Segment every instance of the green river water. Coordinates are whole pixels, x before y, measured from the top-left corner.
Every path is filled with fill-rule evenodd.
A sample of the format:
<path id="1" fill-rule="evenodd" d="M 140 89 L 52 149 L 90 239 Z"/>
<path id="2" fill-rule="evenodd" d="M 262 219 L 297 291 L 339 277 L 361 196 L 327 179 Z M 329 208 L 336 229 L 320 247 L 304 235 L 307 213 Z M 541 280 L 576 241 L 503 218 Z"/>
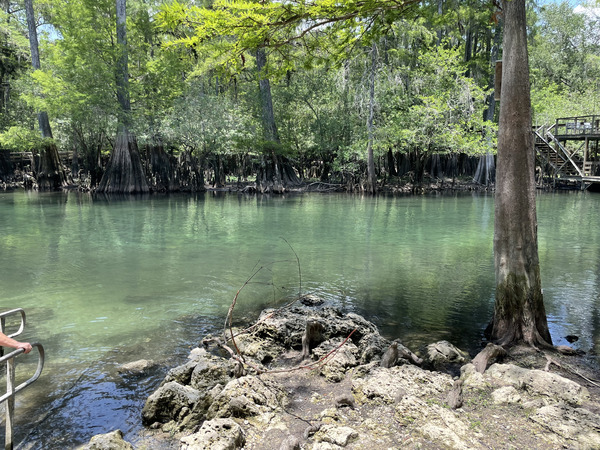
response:
<path id="1" fill-rule="evenodd" d="M 263 267 L 240 294 L 234 317 L 250 321 L 262 308 L 276 306 L 302 292 L 322 296 L 330 305 L 361 314 L 377 324 L 386 337 L 398 339 L 417 352 L 428 343 L 444 338 L 474 354 L 482 343 L 482 330 L 492 315 L 494 292 L 493 259 L 493 196 L 480 195 L 397 197 L 305 194 L 274 197 L 208 193 L 195 196 L 177 195 L 105 199 L 74 192 L 66 193 L 4 192 L 0 194 L 0 311 L 21 307 L 27 312 L 26 332 L 18 339 L 42 343 L 46 350 L 46 364 L 41 379 L 17 396 L 16 437 L 27 448 L 71 448 L 97 434 L 120 428 L 133 443 L 141 430 L 140 411 L 147 395 L 156 387 L 169 367 L 181 363 L 189 351 L 205 334 L 220 329 L 235 293 L 257 269 Z M 600 195 L 576 192 L 538 195 L 539 249 L 546 307 L 555 344 L 565 344 L 564 335 L 579 335 L 576 347 L 594 355 L 600 354 L 600 233 L 596 232 L 600 215 Z M 133 380 L 116 373 L 118 365 L 143 358 L 158 361 L 161 367 L 149 377 Z M 27 378 L 35 369 L 36 352 L 19 358 L 18 377 Z"/>

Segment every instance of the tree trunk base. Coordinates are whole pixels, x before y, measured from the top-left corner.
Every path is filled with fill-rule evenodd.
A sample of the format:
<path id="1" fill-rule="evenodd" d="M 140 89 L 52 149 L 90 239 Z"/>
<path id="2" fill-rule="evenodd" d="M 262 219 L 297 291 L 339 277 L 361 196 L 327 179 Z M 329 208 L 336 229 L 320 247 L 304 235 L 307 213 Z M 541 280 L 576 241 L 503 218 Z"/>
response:
<path id="1" fill-rule="evenodd" d="M 107 167 L 96 191 L 102 193 L 124 193 L 128 194 L 149 192 L 149 188 L 146 180 L 137 145 L 137 141 L 134 134 L 124 127 L 120 127 L 112 154 Z"/>
<path id="2" fill-rule="evenodd" d="M 52 140 L 44 140 L 42 146 L 40 157 L 39 167 L 36 178 L 38 189 L 43 191 L 58 190 L 65 186 L 66 186 L 66 175 L 60 159 L 57 146 Z"/>

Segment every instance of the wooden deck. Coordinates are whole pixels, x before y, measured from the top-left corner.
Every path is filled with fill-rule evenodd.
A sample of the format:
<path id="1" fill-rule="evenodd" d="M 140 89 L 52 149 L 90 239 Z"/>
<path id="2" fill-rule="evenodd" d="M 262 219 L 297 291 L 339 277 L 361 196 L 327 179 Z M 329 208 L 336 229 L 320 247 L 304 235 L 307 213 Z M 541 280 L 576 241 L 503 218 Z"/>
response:
<path id="1" fill-rule="evenodd" d="M 555 124 L 550 127 L 538 127 L 534 128 L 535 145 L 538 162 L 538 166 L 542 168 L 543 178 L 550 178 L 554 181 L 578 183 L 582 189 L 586 189 L 595 184 L 600 184 L 600 115 L 595 115 L 561 118 L 557 119 Z"/>
<path id="2" fill-rule="evenodd" d="M 9 152 L 10 154 L 9 158 L 12 164 L 23 166 L 24 165 L 31 165 L 34 160 L 34 154 L 31 152 Z M 59 156 L 63 164 L 70 164 L 72 160 L 72 152 L 66 151 L 59 151 Z"/>
<path id="3" fill-rule="evenodd" d="M 598 140 L 600 139 L 600 115 L 589 115 L 585 116 L 562 118 L 556 119 L 556 122 L 553 128 L 553 133 L 556 139 L 560 141 L 575 140 L 579 140 L 579 141 L 587 139 Z"/>

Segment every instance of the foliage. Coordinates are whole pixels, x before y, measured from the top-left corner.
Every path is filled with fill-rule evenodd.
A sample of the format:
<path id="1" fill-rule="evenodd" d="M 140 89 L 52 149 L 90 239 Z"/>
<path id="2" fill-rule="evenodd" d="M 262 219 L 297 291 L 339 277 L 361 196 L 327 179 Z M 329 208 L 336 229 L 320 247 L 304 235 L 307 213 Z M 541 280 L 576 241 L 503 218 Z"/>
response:
<path id="1" fill-rule="evenodd" d="M 184 149 L 194 151 L 200 154 L 206 155 L 210 153 L 230 153 L 240 150 L 248 149 L 256 138 L 258 125 L 250 115 L 242 113 L 227 95 L 216 95 L 205 92 L 201 83 L 197 82 L 190 86 L 183 96 L 176 100 L 171 113 L 161 122 L 161 134 L 172 145 L 177 145 Z"/>
<path id="2" fill-rule="evenodd" d="M 494 130 L 494 125 L 483 121 L 483 112 L 485 105 L 485 91 L 475 84 L 473 79 L 464 75 L 465 70 L 458 50 L 441 46 L 436 46 L 429 50 L 420 52 L 415 69 L 403 74 L 409 82 L 399 90 L 393 82 L 388 85 L 386 109 L 382 112 L 385 118 L 383 125 L 379 130 L 379 146 L 385 149 L 394 146 L 407 150 L 413 148 L 440 153 L 451 152 L 480 153 L 490 149 L 483 137 Z M 396 76 L 401 78 L 402 72 Z M 396 104 L 396 108 L 389 107 Z"/>
<path id="3" fill-rule="evenodd" d="M 197 50 L 210 43 L 208 55 L 210 63 L 238 72 L 243 69 L 245 62 L 244 52 L 266 46 L 273 48 L 289 63 L 294 46 L 289 44 L 303 44 L 310 56 L 315 48 L 327 49 L 325 53 L 315 54 L 317 62 L 330 61 L 343 61 L 349 51 L 361 42 L 368 42 L 383 34 L 395 20 L 410 13 L 420 0 L 351 0 L 340 2 L 329 0 L 295 0 L 284 3 L 246 0 L 217 0 L 207 7 L 186 4 L 175 1 L 163 7 L 158 19 L 163 28 L 177 32 L 177 38 L 172 41 L 172 45 L 183 45 Z M 293 67 L 284 63 L 277 71 L 280 75 Z M 315 36 L 319 37 L 319 42 L 314 41 Z M 312 57 L 307 59 L 310 67 Z"/>
<path id="4" fill-rule="evenodd" d="M 0 133 L 0 146 L 10 150 L 23 152 L 28 151 L 34 151 L 39 149 L 42 147 L 43 139 L 38 131 L 30 128 L 26 128 L 18 126 L 12 126 L 2 133 Z"/>
<path id="5" fill-rule="evenodd" d="M 28 113 L 24 111 L 25 105 L 19 100 L 18 91 L 15 87 L 15 83 L 25 74 L 30 65 L 28 61 L 29 45 L 22 23 L 6 10 L 0 10 L 0 132 L 18 123 L 20 117 L 27 117 Z"/>
<path id="6" fill-rule="evenodd" d="M 566 1 L 558 4 L 548 4 L 539 10 L 539 19 L 531 37 L 531 58 L 532 100 L 534 121 L 539 124 L 552 124 L 556 118 L 597 113 L 600 100 L 598 77 L 600 70 L 600 35 L 598 17 L 575 11 Z"/>
<path id="7" fill-rule="evenodd" d="M 495 150 L 496 126 L 482 120 L 492 85 L 494 50 L 500 35 L 501 18 L 494 3 L 486 0 L 403 1 L 389 0 L 353 0 L 345 2 L 326 0 L 277 2 L 246 0 L 201 0 L 128 0 L 129 82 L 134 130 L 141 143 L 159 141 L 172 150 L 193 150 L 199 155 L 224 155 L 265 151 L 266 143 L 260 131 L 261 111 L 257 85 L 259 76 L 267 76 L 271 84 L 274 114 L 282 145 L 269 149 L 285 154 L 304 175 L 325 177 L 348 169 L 360 173 L 365 169 L 369 102 L 370 49 L 376 44 L 374 151 L 380 161 L 390 153 L 481 153 Z M 16 125 L 20 131 L 34 128 L 34 111 L 48 111 L 56 140 L 63 149 L 77 149 L 84 160 L 97 161 L 97 154 L 110 150 L 118 112 L 114 69 L 119 54 L 115 44 L 115 6 L 113 0 L 35 0 L 35 8 L 49 33 L 40 33 L 42 70 L 32 72 L 26 63 L 28 48 L 23 22 L 17 7 L 3 13 L 0 25 L 3 83 L 10 82 L 11 96 L 0 121 L 0 131 Z M 574 13 L 567 1 L 536 7 L 530 2 L 530 51 L 533 112 L 537 123 L 552 123 L 557 116 L 597 113 L 599 97 L 600 41 L 596 19 Z M 268 55 L 265 74 L 256 73 L 255 49 L 264 48 Z"/>

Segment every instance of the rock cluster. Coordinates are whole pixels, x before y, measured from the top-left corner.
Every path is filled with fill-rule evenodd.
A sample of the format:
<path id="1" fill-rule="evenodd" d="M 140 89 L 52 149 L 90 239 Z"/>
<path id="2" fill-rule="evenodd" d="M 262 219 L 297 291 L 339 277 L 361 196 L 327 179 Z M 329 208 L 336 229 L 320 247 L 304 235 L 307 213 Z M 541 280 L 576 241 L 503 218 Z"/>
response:
<path id="1" fill-rule="evenodd" d="M 301 351 L 303 342 L 315 359 L 326 359 L 326 363 L 318 366 L 319 373 L 329 381 L 341 381 L 349 368 L 368 363 L 380 357 L 391 343 L 382 337 L 374 325 L 357 314 L 343 314 L 334 308 L 320 307 L 313 297 L 306 297 L 301 302 L 318 307 L 304 305 L 280 310 L 265 310 L 249 333 L 234 329 L 235 339 L 225 344 L 231 348 L 235 346 L 244 357 L 246 376 L 236 377 L 238 363 L 209 345 L 192 350 L 187 363 L 169 371 L 162 384 L 147 400 L 142 412 L 143 423 L 149 426 L 179 431 L 194 429 L 209 420 L 233 417 L 242 418 L 256 416 L 285 407 L 288 395 L 269 374 L 271 368 L 287 351 Z M 305 337 L 308 321 L 318 322 L 320 326 L 318 336 Z M 278 370 L 288 371 L 290 362 L 297 367 L 303 361 L 296 355 L 287 365 L 279 366 Z M 204 343 L 217 342 L 217 338 L 208 337 Z"/>
<path id="2" fill-rule="evenodd" d="M 142 412 L 143 422 L 149 427 L 177 437 L 181 449 L 255 449 L 268 450 L 365 448 L 380 449 L 405 447 L 474 449 L 481 448 L 600 448 L 600 406 L 585 387 L 555 373 L 496 362 L 485 370 L 471 363 L 467 354 L 445 341 L 430 345 L 422 360 L 401 344 L 384 339 L 373 324 L 355 314 L 344 314 L 309 297 L 299 306 L 263 312 L 255 325 L 247 330 L 233 330 L 235 340 L 210 337 L 203 341 L 206 345 L 191 352 L 188 362 L 170 371 L 159 388 L 148 398 Z M 236 360 L 223 348 L 238 349 L 243 357 Z M 459 364 L 460 376 L 453 377 L 454 370 L 443 369 Z M 307 337 L 307 322 L 316 333 Z M 307 350 L 311 359 L 302 358 Z"/>

